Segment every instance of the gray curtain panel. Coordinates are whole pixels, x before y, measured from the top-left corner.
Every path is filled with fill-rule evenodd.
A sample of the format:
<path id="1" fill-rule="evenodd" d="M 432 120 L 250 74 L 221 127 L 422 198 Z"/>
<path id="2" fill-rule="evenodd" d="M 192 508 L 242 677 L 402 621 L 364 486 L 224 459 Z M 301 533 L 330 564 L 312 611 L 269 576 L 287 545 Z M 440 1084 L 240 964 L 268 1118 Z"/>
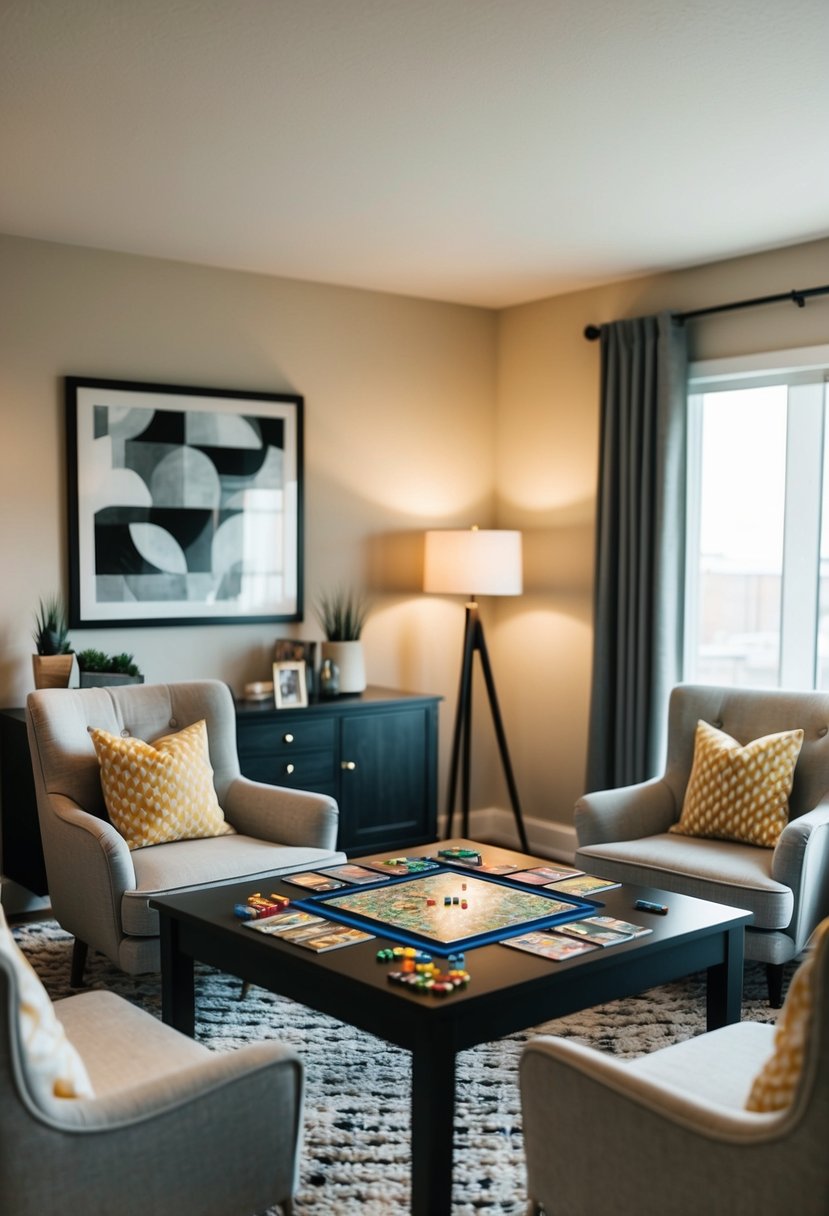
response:
<path id="1" fill-rule="evenodd" d="M 666 313 L 601 325 L 601 422 L 594 608 L 594 643 L 587 781 L 587 791 L 630 785 L 656 775 L 661 768 L 668 693 L 681 676 L 685 549 L 686 426 L 687 347 L 685 330 Z"/>

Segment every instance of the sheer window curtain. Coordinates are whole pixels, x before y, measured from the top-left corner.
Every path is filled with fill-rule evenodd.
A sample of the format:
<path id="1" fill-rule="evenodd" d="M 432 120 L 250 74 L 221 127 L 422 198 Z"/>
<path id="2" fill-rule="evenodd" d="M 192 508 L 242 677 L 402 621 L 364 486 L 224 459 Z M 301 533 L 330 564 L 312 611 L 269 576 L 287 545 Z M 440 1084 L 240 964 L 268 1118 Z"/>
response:
<path id="1" fill-rule="evenodd" d="M 661 771 L 668 693 L 681 677 L 685 550 L 686 421 L 687 345 L 685 330 L 665 313 L 601 325 L 601 420 L 594 603 L 594 638 L 587 781 L 587 790 L 615 788 L 648 779 Z"/>

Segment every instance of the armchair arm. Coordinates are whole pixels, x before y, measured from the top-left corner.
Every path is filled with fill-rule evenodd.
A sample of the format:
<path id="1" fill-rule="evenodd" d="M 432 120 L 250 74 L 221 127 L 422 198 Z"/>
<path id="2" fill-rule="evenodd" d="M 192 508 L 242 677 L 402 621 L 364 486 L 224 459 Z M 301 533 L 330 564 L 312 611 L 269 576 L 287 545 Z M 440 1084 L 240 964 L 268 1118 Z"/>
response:
<path id="1" fill-rule="evenodd" d="M 332 849 L 336 847 L 339 813 L 336 801 L 331 797 L 306 791 L 268 785 L 240 776 L 231 782 L 224 799 L 223 808 L 227 818 L 238 831 L 256 838 L 282 844 Z"/>
<path id="2" fill-rule="evenodd" d="M 813 810 L 790 821 L 779 838 L 772 857 L 772 878 L 790 887 L 794 894 L 794 913 L 786 933 L 793 938 L 798 953 L 804 946 L 809 936 L 820 921 L 829 914 L 829 800 L 824 800 Z"/>
<path id="3" fill-rule="evenodd" d="M 233 1115 L 233 1087 L 242 1082 L 264 1078 L 262 1085 L 263 1095 L 275 1085 L 274 1072 L 284 1075 L 295 1098 L 302 1092 L 302 1066 L 298 1056 L 290 1048 L 279 1042 L 268 1041 L 244 1045 L 232 1051 L 205 1053 L 203 1059 L 171 1071 L 164 1076 L 122 1089 L 115 1089 L 93 1098 L 60 1102 L 56 1116 L 38 1110 L 38 1116 L 64 1131 L 88 1132 L 123 1129 L 167 1115 L 174 1117 L 174 1122 L 185 1119 L 188 1106 L 212 1097 L 218 1100 L 218 1124 L 231 1123 Z"/>
<path id="4" fill-rule="evenodd" d="M 65 795 L 53 794 L 49 796 L 49 824 L 44 843 L 51 904 L 57 919 L 67 931 L 112 958 L 117 958 L 122 935 L 120 911 L 123 894 L 137 886 L 131 854 L 125 840 L 110 823 L 84 810 Z M 59 857 L 60 864 L 49 866 L 50 855 Z"/>
<path id="5" fill-rule="evenodd" d="M 677 808 L 673 791 L 661 776 L 632 786 L 586 794 L 575 804 L 574 819 L 579 847 L 617 841 L 637 839 L 666 832 L 677 819 Z"/>

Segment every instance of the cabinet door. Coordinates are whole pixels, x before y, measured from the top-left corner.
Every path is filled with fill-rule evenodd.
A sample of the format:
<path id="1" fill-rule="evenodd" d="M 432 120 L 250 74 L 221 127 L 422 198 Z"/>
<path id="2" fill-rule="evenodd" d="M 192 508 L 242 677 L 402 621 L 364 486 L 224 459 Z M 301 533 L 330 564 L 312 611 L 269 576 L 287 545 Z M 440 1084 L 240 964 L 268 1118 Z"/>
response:
<path id="1" fill-rule="evenodd" d="M 357 852 L 367 852 L 394 847 L 399 842 L 416 843 L 434 839 L 434 769 L 435 747 L 433 736 L 436 719 L 429 706 L 372 713 L 344 715 L 341 725 L 340 758 L 340 802 L 341 814 L 340 847 Z"/>

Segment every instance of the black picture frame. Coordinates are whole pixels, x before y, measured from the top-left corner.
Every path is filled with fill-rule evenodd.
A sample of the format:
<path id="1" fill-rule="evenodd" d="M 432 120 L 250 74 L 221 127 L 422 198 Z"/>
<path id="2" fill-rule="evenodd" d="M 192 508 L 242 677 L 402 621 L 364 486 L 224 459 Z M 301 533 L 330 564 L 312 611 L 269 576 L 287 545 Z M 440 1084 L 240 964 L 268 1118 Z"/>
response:
<path id="1" fill-rule="evenodd" d="M 65 378 L 70 627 L 158 626 L 302 621 L 303 608 L 303 397 L 295 394 L 240 391 L 70 376 Z"/>

